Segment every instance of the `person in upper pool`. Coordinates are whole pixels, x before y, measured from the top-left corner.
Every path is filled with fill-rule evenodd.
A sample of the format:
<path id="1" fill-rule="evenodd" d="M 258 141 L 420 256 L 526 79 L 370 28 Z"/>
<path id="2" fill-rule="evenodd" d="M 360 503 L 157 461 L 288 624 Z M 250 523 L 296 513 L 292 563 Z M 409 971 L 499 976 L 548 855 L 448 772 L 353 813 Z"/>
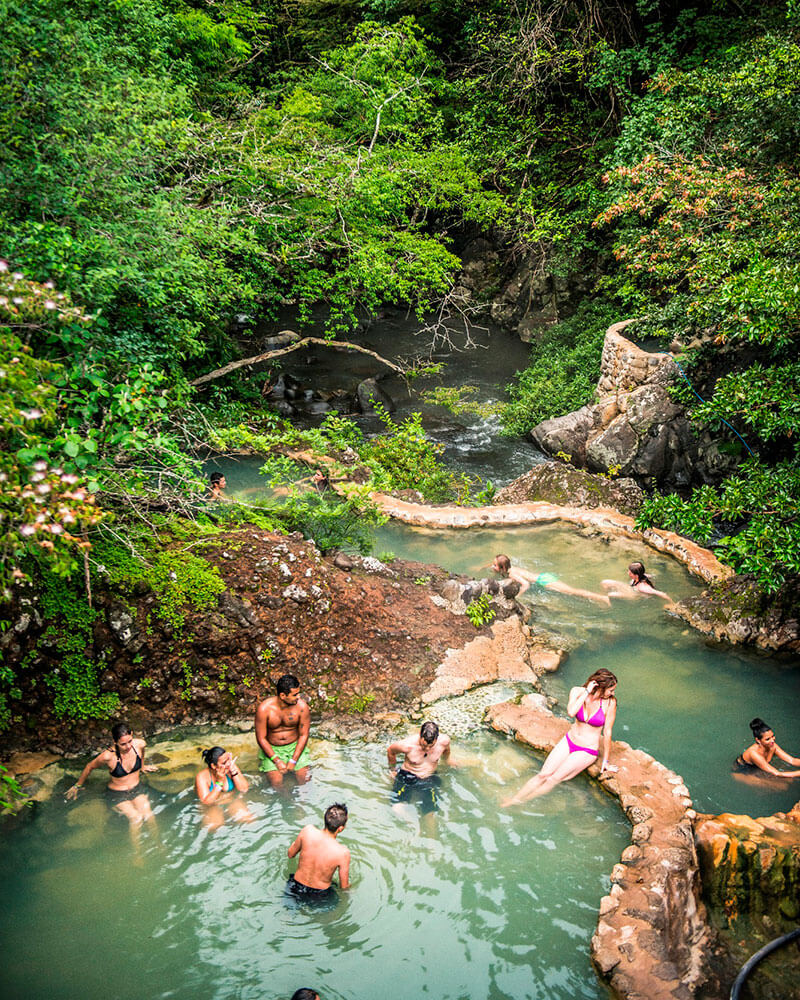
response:
<path id="1" fill-rule="evenodd" d="M 800 776 L 800 770 L 781 770 L 774 767 L 771 762 L 774 757 L 790 765 L 800 766 L 800 758 L 793 757 L 777 745 L 773 731 L 761 718 L 755 718 L 749 723 L 755 742 L 745 749 L 735 762 L 736 768 L 742 773 L 753 773 L 756 769 L 774 777 L 791 778 Z"/>
<path id="2" fill-rule="evenodd" d="M 516 566 L 512 566 L 510 558 L 504 554 L 497 554 L 493 560 L 492 569 L 504 577 L 515 581 L 520 584 L 520 595 L 530 588 L 531 583 L 549 590 L 569 595 L 582 597 L 609 606 L 610 602 L 608 595 L 569 586 L 550 573 L 535 574 Z"/>
<path id="3" fill-rule="evenodd" d="M 195 788 L 199 799 L 203 805 L 208 807 L 206 814 L 206 821 L 209 826 L 216 828 L 224 823 L 223 804 L 227 806 L 231 818 L 240 822 L 251 822 L 255 818 L 244 801 L 229 794 L 233 792 L 246 793 L 250 784 L 236 764 L 236 759 L 230 752 L 219 746 L 200 751 L 206 766 L 195 777 Z"/>
<path id="4" fill-rule="evenodd" d="M 603 737 L 603 752 L 601 772 L 618 770 L 608 760 L 617 705 L 614 693 L 618 678 L 610 671 L 603 668 L 594 672 L 583 686 L 570 689 L 568 712 L 576 720 L 567 733 L 556 745 L 546 759 L 540 772 L 530 779 L 518 792 L 501 803 L 503 809 L 545 794 L 558 784 L 574 777 L 594 763 L 599 755 L 601 732 Z"/>
<path id="5" fill-rule="evenodd" d="M 146 745 L 144 739 L 135 739 L 126 723 L 118 723 L 112 727 L 113 747 L 103 751 L 85 766 L 77 781 L 66 793 L 67 799 L 75 799 L 92 771 L 102 765 L 106 765 L 110 774 L 107 792 L 112 807 L 127 818 L 133 827 L 154 818 L 146 791 L 139 787 L 140 772 L 155 772 L 158 768 L 144 763 Z"/>
<path id="6" fill-rule="evenodd" d="M 629 582 L 627 586 L 622 582 L 609 579 L 601 581 L 601 585 L 608 592 L 608 597 L 633 598 L 638 595 L 659 597 L 671 603 L 672 599 L 665 593 L 655 588 L 651 579 L 646 573 L 644 564 L 638 561 L 630 563 L 628 567 Z"/>

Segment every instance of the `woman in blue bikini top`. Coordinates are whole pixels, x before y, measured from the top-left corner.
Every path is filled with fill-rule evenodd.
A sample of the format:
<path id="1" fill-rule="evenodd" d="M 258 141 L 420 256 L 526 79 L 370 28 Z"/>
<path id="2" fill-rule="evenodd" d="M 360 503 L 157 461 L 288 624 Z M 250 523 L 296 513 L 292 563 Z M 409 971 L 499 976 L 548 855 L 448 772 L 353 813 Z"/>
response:
<path id="1" fill-rule="evenodd" d="M 545 794 L 558 784 L 575 777 L 598 759 L 601 733 L 603 737 L 603 753 L 601 773 L 618 769 L 608 764 L 612 730 L 616 714 L 616 699 L 614 695 L 617 679 L 611 671 L 603 668 L 594 672 L 583 686 L 571 689 L 567 711 L 577 720 L 548 755 L 540 772 L 532 777 L 516 794 L 501 803 L 503 807 L 514 805 Z"/>

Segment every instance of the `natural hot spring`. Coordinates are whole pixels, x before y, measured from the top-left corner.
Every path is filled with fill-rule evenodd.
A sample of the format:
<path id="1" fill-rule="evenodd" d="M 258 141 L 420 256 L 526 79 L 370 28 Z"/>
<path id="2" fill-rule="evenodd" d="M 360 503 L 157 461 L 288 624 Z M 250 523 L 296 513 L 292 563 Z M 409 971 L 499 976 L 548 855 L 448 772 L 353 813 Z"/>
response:
<path id="1" fill-rule="evenodd" d="M 149 780 L 158 819 L 134 846 L 125 821 L 108 813 L 97 773 L 77 804 L 68 806 L 58 794 L 4 832 L 5 880 L 0 927 L 4 948 L 4 995 L 11 1000 L 109 1000 L 137 998 L 270 1000 L 289 996 L 300 985 L 314 985 L 327 1000 L 374 1000 L 384 995 L 401 1000 L 490 1000 L 534 998 L 550 1000 L 606 997 L 587 960 L 599 900 L 608 887 L 607 876 L 628 840 L 629 827 L 617 805 L 584 776 L 543 800 L 507 814 L 497 808 L 504 782 L 515 786 L 537 761 L 512 743 L 479 731 L 454 741 L 454 755 L 467 765 L 457 770 L 443 769 L 444 797 L 435 835 L 422 835 L 390 810 L 383 745 L 314 743 L 314 781 L 284 797 L 260 788 L 256 777 L 247 798 L 256 821 L 249 825 L 227 825 L 214 832 L 205 829 L 191 788 L 199 746 L 210 743 L 203 731 L 184 731 L 182 745 L 173 737 L 150 746 L 150 753 L 167 758 Z M 281 893 L 289 868 L 285 850 L 302 824 L 318 821 L 325 806 L 336 799 L 347 802 L 351 819 L 342 837 L 353 853 L 353 887 L 329 913 L 287 908 Z M 240 751 L 240 763 L 251 776 L 256 768 L 251 735 L 214 736 Z M 63 792 L 71 780 L 65 775 L 58 788 Z"/>

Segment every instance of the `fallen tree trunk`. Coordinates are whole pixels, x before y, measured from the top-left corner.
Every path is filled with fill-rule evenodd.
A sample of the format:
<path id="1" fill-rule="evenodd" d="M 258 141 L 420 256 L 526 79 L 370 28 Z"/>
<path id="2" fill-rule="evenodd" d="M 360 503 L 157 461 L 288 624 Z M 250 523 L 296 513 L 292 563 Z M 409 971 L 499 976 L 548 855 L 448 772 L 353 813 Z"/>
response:
<path id="1" fill-rule="evenodd" d="M 196 378 L 190 384 L 194 386 L 199 386 L 222 377 L 240 368 L 261 363 L 295 351 L 310 344 L 314 344 L 322 347 L 355 351 L 372 357 L 404 378 L 407 374 L 407 370 L 373 351 L 351 342 L 331 341 L 315 337 L 305 337 L 285 347 L 269 351 L 258 355 L 235 361 Z"/>

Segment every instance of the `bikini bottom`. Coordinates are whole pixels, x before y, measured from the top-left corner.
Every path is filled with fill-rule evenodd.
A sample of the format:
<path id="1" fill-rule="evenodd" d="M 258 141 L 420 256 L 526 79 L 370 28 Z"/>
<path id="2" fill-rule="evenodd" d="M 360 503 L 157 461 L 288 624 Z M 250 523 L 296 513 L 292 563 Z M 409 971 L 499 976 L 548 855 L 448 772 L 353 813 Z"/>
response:
<path id="1" fill-rule="evenodd" d="M 578 751 L 582 751 L 590 754 L 595 757 L 599 757 L 599 750 L 583 747 L 574 743 L 567 734 L 566 739 L 570 754 Z"/>

